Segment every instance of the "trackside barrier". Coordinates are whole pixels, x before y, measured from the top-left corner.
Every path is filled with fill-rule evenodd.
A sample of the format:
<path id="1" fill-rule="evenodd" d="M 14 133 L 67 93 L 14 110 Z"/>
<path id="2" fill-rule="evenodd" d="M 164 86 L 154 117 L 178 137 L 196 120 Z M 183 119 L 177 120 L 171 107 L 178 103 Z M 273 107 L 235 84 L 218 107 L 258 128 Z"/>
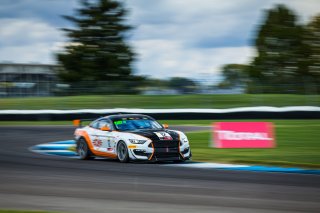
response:
<path id="1" fill-rule="evenodd" d="M 70 110 L 0 110 L 0 121 L 41 121 L 50 120 L 54 121 L 63 120 L 72 120 L 81 118 L 84 119 L 89 119 L 107 115 L 120 113 L 125 114 L 132 113 L 136 113 L 149 115 L 157 119 L 174 120 L 190 120 L 201 119 L 205 120 L 222 119 L 320 119 L 320 107 L 312 106 L 276 107 L 271 107 L 261 106 L 259 107 L 246 107 L 223 109 L 141 109 L 125 108 L 103 109 L 92 109 Z"/>

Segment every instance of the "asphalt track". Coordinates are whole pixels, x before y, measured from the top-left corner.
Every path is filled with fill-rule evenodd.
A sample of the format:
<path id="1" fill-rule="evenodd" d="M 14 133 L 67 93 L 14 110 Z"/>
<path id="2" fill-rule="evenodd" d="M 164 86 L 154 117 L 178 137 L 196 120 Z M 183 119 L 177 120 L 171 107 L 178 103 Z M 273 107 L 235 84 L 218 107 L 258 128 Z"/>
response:
<path id="1" fill-rule="evenodd" d="M 0 159 L 0 208 L 5 209 L 9 208 L 58 211 L 67 212 L 320 212 L 320 175 L 251 172 L 196 169 L 164 166 L 160 163 L 135 163 L 123 164 L 108 159 L 87 161 L 63 157 L 42 155 L 28 151 L 29 147 L 36 144 L 62 140 L 72 139 L 73 128 L 60 126 L 26 127 L 0 127 L 1 142 Z M 192 127 L 188 127 L 181 130 L 202 130 Z"/>

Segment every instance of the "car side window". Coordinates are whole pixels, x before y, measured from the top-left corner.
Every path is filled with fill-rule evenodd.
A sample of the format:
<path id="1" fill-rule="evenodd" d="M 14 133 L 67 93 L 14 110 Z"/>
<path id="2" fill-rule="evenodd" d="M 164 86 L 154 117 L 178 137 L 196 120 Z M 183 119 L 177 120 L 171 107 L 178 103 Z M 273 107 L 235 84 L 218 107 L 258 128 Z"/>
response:
<path id="1" fill-rule="evenodd" d="M 91 123 L 90 126 L 91 127 L 96 129 L 100 128 L 98 127 L 99 125 L 99 121 L 95 121 Z"/>
<path id="2" fill-rule="evenodd" d="M 98 124 L 98 129 L 102 128 L 103 127 L 110 127 L 108 128 L 113 129 L 111 122 L 107 120 L 100 120 Z"/>

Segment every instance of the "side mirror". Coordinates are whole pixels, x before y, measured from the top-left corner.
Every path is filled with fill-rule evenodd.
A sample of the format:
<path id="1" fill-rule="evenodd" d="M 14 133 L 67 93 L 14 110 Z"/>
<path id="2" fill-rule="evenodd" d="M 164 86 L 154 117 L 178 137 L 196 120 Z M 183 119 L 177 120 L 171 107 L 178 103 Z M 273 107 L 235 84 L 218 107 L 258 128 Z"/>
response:
<path id="1" fill-rule="evenodd" d="M 106 126 L 102 127 L 99 129 L 102 131 L 111 131 L 110 127 Z"/>
<path id="2" fill-rule="evenodd" d="M 169 127 L 169 125 L 168 124 L 164 124 L 162 125 L 164 129 L 168 129 Z"/>

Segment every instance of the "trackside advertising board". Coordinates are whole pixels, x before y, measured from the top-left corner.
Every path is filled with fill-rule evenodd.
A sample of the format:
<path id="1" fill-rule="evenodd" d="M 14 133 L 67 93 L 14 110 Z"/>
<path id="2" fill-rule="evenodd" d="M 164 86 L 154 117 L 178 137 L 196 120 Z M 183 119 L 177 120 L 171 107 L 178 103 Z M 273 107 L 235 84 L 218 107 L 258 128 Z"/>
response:
<path id="1" fill-rule="evenodd" d="M 268 122 L 218 122 L 213 124 L 213 146 L 217 148 L 275 148 L 275 141 L 272 123 Z"/>

